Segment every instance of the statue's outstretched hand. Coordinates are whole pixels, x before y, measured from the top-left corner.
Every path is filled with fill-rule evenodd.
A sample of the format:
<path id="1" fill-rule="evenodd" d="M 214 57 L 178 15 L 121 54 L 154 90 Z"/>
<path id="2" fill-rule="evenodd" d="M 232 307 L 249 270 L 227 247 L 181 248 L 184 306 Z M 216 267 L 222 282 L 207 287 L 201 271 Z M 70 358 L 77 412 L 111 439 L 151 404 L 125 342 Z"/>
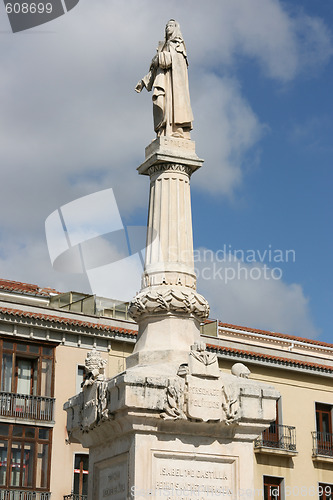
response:
<path id="1" fill-rule="evenodd" d="M 135 91 L 139 93 L 141 92 L 144 86 L 144 84 L 142 80 L 140 80 L 137 84 L 135 88 Z"/>

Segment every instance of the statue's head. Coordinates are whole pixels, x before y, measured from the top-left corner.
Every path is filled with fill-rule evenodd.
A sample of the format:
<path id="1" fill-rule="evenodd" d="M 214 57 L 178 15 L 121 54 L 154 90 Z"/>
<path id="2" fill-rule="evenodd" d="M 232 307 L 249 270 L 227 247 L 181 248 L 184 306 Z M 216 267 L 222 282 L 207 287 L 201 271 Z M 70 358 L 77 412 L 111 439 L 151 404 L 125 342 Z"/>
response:
<path id="1" fill-rule="evenodd" d="M 245 378 L 249 378 L 249 377 L 251 373 L 249 369 L 244 364 L 240 363 L 236 363 L 232 366 L 231 371 L 232 375 L 235 375 L 236 377 Z"/>
<path id="2" fill-rule="evenodd" d="M 180 30 L 180 26 L 178 22 L 174 19 L 170 19 L 166 25 L 165 32 L 166 36 L 166 40 L 171 40 L 177 38 L 183 38 Z"/>

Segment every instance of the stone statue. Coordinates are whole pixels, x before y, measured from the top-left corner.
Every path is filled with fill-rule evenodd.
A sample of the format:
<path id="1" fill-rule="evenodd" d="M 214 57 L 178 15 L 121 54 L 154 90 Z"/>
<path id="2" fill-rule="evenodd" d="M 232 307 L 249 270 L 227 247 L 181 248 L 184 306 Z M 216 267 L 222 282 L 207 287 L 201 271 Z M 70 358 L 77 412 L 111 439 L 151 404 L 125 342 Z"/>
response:
<path id="1" fill-rule="evenodd" d="M 153 109 L 154 129 L 158 136 L 170 136 L 190 139 L 190 131 L 192 127 L 193 116 L 190 102 L 188 78 L 187 68 L 188 64 L 185 44 L 180 29 L 179 23 L 172 19 L 166 24 L 165 35 L 165 42 L 159 42 L 156 54 L 152 60 L 148 74 L 139 81 L 135 89 L 139 93 L 145 86 L 148 91 L 153 90 Z"/>
<path id="2" fill-rule="evenodd" d="M 104 372 L 105 370 L 106 360 L 102 359 L 101 354 L 94 349 L 92 351 L 88 352 L 85 361 L 85 369 L 86 375 L 85 380 L 83 384 L 83 388 L 89 386 L 93 384 L 95 380 L 104 380 L 105 376 Z"/>

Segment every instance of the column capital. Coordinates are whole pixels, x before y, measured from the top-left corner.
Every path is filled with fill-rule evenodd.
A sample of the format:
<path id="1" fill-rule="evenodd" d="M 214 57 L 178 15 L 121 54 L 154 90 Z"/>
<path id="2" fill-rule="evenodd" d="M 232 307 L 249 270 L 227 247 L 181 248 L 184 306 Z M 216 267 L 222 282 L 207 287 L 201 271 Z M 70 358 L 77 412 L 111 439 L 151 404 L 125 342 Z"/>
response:
<path id="1" fill-rule="evenodd" d="M 141 290 L 130 303 L 130 314 L 134 320 L 139 321 L 142 316 L 154 316 L 164 314 L 191 314 L 202 320 L 206 319 L 209 314 L 209 305 L 205 298 L 194 290 L 180 285 L 176 286 L 161 285 L 156 287 L 151 287 Z"/>
<path id="2" fill-rule="evenodd" d="M 189 175 L 201 167 L 204 161 L 198 157 L 195 151 L 195 142 L 191 140 L 169 137 L 157 137 L 145 150 L 145 160 L 137 169 L 140 175 L 151 175 L 152 171 L 151 168 L 157 169 L 159 164 L 168 165 L 170 170 L 182 167 L 185 172 Z M 171 164 L 179 166 L 172 168 Z M 153 170 L 154 173 L 157 170 Z"/>

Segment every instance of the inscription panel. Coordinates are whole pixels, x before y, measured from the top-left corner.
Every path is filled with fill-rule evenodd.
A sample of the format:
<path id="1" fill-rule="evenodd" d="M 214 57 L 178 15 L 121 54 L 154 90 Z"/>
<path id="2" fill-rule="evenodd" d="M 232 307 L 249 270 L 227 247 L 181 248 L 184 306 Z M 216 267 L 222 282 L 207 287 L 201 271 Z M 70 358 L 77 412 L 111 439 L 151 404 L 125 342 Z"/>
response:
<path id="1" fill-rule="evenodd" d="M 222 385 L 220 380 L 210 379 L 202 379 L 192 376 L 188 376 L 188 405 L 187 412 L 189 417 L 204 421 L 213 420 L 222 420 Z"/>
<path id="2" fill-rule="evenodd" d="M 128 496 L 128 464 L 127 455 L 124 455 L 96 463 L 94 467 L 94 500 L 127 500 Z"/>
<path id="3" fill-rule="evenodd" d="M 237 482 L 236 477 L 236 471 L 237 457 L 225 457 L 218 455 L 188 454 L 164 454 L 160 452 L 155 452 L 153 456 L 153 477 L 155 493 L 156 498 L 162 497 L 168 500 L 176 499 L 181 500 L 204 500 L 215 497 L 233 500 L 239 497 L 236 489 Z"/>
<path id="4" fill-rule="evenodd" d="M 145 157 L 146 159 L 150 156 L 156 152 L 166 151 L 171 150 L 183 150 L 188 151 L 195 155 L 195 142 L 191 140 L 185 139 L 176 138 L 168 137 L 160 137 L 152 142 L 152 143 L 145 148 Z"/>

